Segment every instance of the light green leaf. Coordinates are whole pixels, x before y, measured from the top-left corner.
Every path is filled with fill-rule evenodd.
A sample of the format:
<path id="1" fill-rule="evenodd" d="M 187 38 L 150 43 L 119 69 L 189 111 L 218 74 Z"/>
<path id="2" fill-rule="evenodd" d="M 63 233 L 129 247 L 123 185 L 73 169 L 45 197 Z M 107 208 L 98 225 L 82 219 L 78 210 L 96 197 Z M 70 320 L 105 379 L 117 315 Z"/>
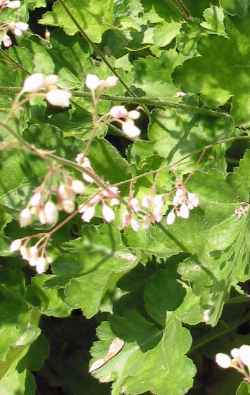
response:
<path id="1" fill-rule="evenodd" d="M 238 388 L 236 394 L 237 395 L 249 395 L 250 393 L 250 385 L 244 382 L 242 382 Z"/>
<path id="2" fill-rule="evenodd" d="M 224 16 L 223 7 L 212 6 L 211 7 L 205 10 L 203 14 L 205 20 L 206 21 L 201 23 L 201 26 L 209 30 L 214 33 L 221 35 L 225 35 L 224 18 Z"/>
<path id="3" fill-rule="evenodd" d="M 114 0 L 109 0 L 104 2 L 101 0 L 95 0 L 90 2 L 87 0 L 64 0 L 65 5 L 76 20 L 82 30 L 95 42 L 100 42 L 103 32 L 107 30 L 112 26 L 113 18 L 113 12 Z M 60 1 L 57 1 L 53 6 L 53 10 L 46 13 L 40 21 L 43 25 L 57 26 L 62 27 L 68 35 L 73 35 L 80 30 L 73 21 L 69 14 L 62 5 Z"/>
<path id="4" fill-rule="evenodd" d="M 112 330 L 107 322 L 102 323 L 98 331 L 98 336 L 101 340 L 95 344 L 92 349 L 92 354 L 96 360 L 104 357 L 113 339 L 117 336 L 126 342 L 122 350 L 102 367 L 93 373 L 101 381 L 114 381 L 112 388 L 112 395 L 118 395 L 122 392 L 125 394 L 142 394 L 148 391 L 158 395 L 164 395 L 168 393 L 172 395 L 181 395 L 186 393 L 192 385 L 193 377 L 195 373 L 195 368 L 191 360 L 185 356 L 191 345 L 191 337 L 187 329 L 183 328 L 180 322 L 171 315 L 166 322 L 166 328 L 162 333 L 138 314 L 131 311 L 127 316 L 121 317 L 114 317 L 112 324 Z M 151 374 L 153 370 L 156 374 Z"/>
<path id="5" fill-rule="evenodd" d="M 236 168 L 231 178 L 232 183 L 235 188 L 236 192 L 239 197 L 239 200 L 241 200 L 245 202 L 249 202 L 250 184 L 250 150 L 247 150 L 243 158 L 243 159 L 240 160 L 238 169 Z"/>

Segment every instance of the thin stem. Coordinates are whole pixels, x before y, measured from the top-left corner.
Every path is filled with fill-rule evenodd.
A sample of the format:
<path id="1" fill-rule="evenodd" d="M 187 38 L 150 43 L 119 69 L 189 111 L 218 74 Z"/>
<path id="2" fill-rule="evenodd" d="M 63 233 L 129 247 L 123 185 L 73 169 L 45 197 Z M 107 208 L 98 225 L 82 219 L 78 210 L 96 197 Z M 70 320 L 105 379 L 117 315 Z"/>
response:
<path id="1" fill-rule="evenodd" d="M 0 52 L 2 56 L 6 58 L 7 60 L 20 69 L 27 74 L 30 74 L 28 70 L 23 67 L 24 66 L 20 64 L 7 53 L 8 52 L 0 48 Z"/>
<path id="2" fill-rule="evenodd" d="M 183 17 L 188 21 L 192 20 L 192 16 L 186 5 L 181 1 L 183 0 L 173 0 L 173 1 L 178 9 L 179 9 Z"/>
<path id="3" fill-rule="evenodd" d="M 192 353 L 205 346 L 209 343 L 233 331 L 239 327 L 241 325 L 250 320 L 250 312 L 248 312 L 245 317 L 233 322 L 232 325 L 227 328 L 222 328 L 224 329 L 219 330 L 215 333 L 209 334 L 209 335 L 202 338 L 194 344 L 190 351 L 190 353 Z"/>
<path id="4" fill-rule="evenodd" d="M 77 28 L 82 36 L 89 44 L 93 49 L 94 51 L 103 61 L 112 72 L 119 80 L 129 93 L 131 96 L 135 96 L 133 92 L 117 72 L 109 62 L 103 54 L 98 47 L 89 37 L 82 28 L 81 26 L 68 7 L 65 3 L 64 0 L 59 0 L 62 6 Z"/>

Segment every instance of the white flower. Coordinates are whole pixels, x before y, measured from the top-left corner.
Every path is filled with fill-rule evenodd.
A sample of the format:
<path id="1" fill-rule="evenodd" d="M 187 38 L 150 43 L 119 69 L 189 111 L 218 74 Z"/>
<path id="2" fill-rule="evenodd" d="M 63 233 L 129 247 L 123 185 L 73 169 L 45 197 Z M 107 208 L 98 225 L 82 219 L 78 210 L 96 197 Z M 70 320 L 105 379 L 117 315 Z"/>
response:
<path id="1" fill-rule="evenodd" d="M 106 88 L 110 88 L 116 86 L 118 82 L 118 78 L 115 76 L 110 76 L 104 81 L 104 85 Z"/>
<path id="2" fill-rule="evenodd" d="M 175 212 L 172 210 L 168 213 L 167 218 L 167 223 L 168 225 L 172 225 L 175 221 L 176 217 Z"/>
<path id="3" fill-rule="evenodd" d="M 227 354 L 221 353 L 217 353 L 215 357 L 215 360 L 218 366 L 225 369 L 229 368 L 231 365 L 232 360 L 231 359 Z"/>
<path id="4" fill-rule="evenodd" d="M 58 218 L 58 211 L 57 206 L 51 201 L 49 201 L 45 204 L 44 211 L 46 219 L 46 223 L 49 224 L 53 224 L 57 222 Z"/>
<path id="5" fill-rule="evenodd" d="M 233 348 L 230 353 L 232 354 L 230 355 L 234 358 L 239 358 L 239 356 L 240 352 L 238 348 Z"/>
<path id="6" fill-rule="evenodd" d="M 42 88 L 43 89 L 45 82 L 45 78 L 43 74 L 41 73 L 35 73 L 25 79 L 22 91 L 24 92 L 33 93 L 39 92 Z"/>
<path id="7" fill-rule="evenodd" d="M 14 28 L 11 28 L 11 29 L 15 35 L 15 36 L 20 37 L 23 35 L 23 32 L 27 31 L 29 27 L 27 23 L 22 22 L 19 22 L 15 23 L 15 24 Z"/>
<path id="8" fill-rule="evenodd" d="M 42 201 L 42 196 L 41 192 L 37 192 L 33 194 L 29 202 L 31 206 L 36 207 L 40 205 Z"/>
<path id="9" fill-rule="evenodd" d="M 250 367 L 250 346 L 248 345 L 242 345 L 239 349 L 239 357 L 243 364 L 247 366 L 248 367 Z"/>
<path id="10" fill-rule="evenodd" d="M 81 211 L 79 212 L 83 212 L 82 213 L 81 219 L 82 218 L 84 222 L 90 222 L 93 217 L 94 217 L 95 213 L 95 206 L 85 206 L 79 210 Z"/>
<path id="11" fill-rule="evenodd" d="M 83 182 L 79 180 L 73 180 L 72 183 L 72 189 L 74 193 L 79 194 L 83 194 L 85 190 L 85 186 Z"/>
<path id="12" fill-rule="evenodd" d="M 22 240 L 21 239 L 17 239 L 13 241 L 12 242 L 10 246 L 10 250 L 11 252 L 15 252 L 19 250 L 20 249 L 22 244 Z"/>
<path id="13" fill-rule="evenodd" d="M 73 200 L 75 198 L 75 194 L 72 189 L 68 185 L 62 184 L 60 184 L 58 188 L 57 192 L 61 199 L 66 200 Z"/>
<path id="14" fill-rule="evenodd" d="M 128 112 L 128 116 L 131 120 L 135 120 L 139 119 L 140 115 L 140 112 L 136 110 L 132 110 Z"/>
<path id="15" fill-rule="evenodd" d="M 5 5 L 8 8 L 12 9 L 16 9 L 20 7 L 21 6 L 21 2 L 18 0 L 15 0 L 11 1 L 7 1 Z"/>
<path id="16" fill-rule="evenodd" d="M 52 86 L 57 84 L 58 80 L 58 76 L 54 74 L 52 74 L 45 77 L 45 82 L 46 86 L 48 86 L 52 85 Z"/>
<path id="17" fill-rule="evenodd" d="M 178 216 L 185 219 L 189 218 L 189 209 L 187 205 L 186 204 L 182 204 L 180 207 L 178 213 L 177 211 Z"/>
<path id="18" fill-rule="evenodd" d="M 113 209 L 104 203 L 103 202 L 102 208 L 102 212 L 103 216 L 106 221 L 106 222 L 110 223 L 110 222 L 114 221 L 115 217 L 115 213 L 114 213 Z"/>
<path id="19" fill-rule="evenodd" d="M 132 228 L 135 232 L 137 232 L 141 229 L 141 225 L 139 221 L 136 218 L 132 217 L 130 221 L 130 224 Z"/>
<path id="20" fill-rule="evenodd" d="M 36 270 L 38 274 L 42 274 L 42 273 L 46 272 L 46 269 L 47 271 L 49 265 L 47 259 L 44 257 L 39 257 L 37 260 L 36 266 Z"/>
<path id="21" fill-rule="evenodd" d="M 196 207 L 198 207 L 199 203 L 199 199 L 197 195 L 193 193 L 189 193 L 188 191 L 188 198 L 189 208 L 192 209 Z"/>
<path id="22" fill-rule="evenodd" d="M 8 34 L 5 34 L 2 40 L 3 44 L 6 48 L 8 48 L 12 45 L 12 41 Z"/>
<path id="23" fill-rule="evenodd" d="M 132 198 L 131 200 L 130 198 L 129 204 L 131 208 L 132 208 L 134 212 L 136 212 L 140 211 L 141 208 L 140 207 L 139 200 L 136 198 Z"/>
<path id="24" fill-rule="evenodd" d="M 122 130 L 125 135 L 132 139 L 140 136 L 141 131 L 140 130 L 134 123 L 132 120 L 128 120 L 122 123 Z"/>
<path id="25" fill-rule="evenodd" d="M 32 221 L 32 215 L 31 211 L 27 208 L 26 208 L 22 210 L 19 217 L 20 226 L 23 227 L 30 225 Z"/>
<path id="26" fill-rule="evenodd" d="M 176 97 L 183 97 L 187 95 L 186 93 L 182 91 L 178 91 L 177 93 L 176 91 Z"/>
<path id="27" fill-rule="evenodd" d="M 100 85 L 101 84 L 101 80 L 95 75 L 91 74 L 88 74 L 86 77 L 85 83 L 88 89 L 92 90 L 90 91 L 95 91 Z"/>
<path id="28" fill-rule="evenodd" d="M 128 112 L 124 106 L 120 105 L 121 106 L 113 106 L 110 111 L 111 118 L 112 117 L 116 119 L 127 118 L 128 114 Z"/>
<path id="29" fill-rule="evenodd" d="M 75 207 L 75 205 L 74 201 L 69 199 L 66 199 L 62 201 L 62 207 L 65 212 L 69 214 L 70 214 L 74 211 Z"/>
<path id="30" fill-rule="evenodd" d="M 43 225 L 47 223 L 47 219 L 45 213 L 44 208 L 40 208 L 42 209 L 39 209 L 38 214 L 38 218 L 41 224 L 43 224 Z"/>
<path id="31" fill-rule="evenodd" d="M 71 93 L 65 90 L 56 88 L 51 90 L 46 94 L 46 98 L 49 103 L 54 106 L 63 107 L 68 107 L 70 104 L 70 99 L 72 95 Z"/>
<path id="32" fill-rule="evenodd" d="M 30 258 L 29 253 L 29 249 L 24 245 L 20 247 L 20 253 L 23 259 L 25 260 L 29 260 Z"/>

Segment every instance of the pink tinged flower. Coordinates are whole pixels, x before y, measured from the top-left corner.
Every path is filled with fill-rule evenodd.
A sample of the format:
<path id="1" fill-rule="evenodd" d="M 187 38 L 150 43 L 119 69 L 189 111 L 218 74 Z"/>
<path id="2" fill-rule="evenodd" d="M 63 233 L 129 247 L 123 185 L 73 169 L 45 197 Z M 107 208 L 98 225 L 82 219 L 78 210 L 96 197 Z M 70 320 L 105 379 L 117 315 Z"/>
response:
<path id="1" fill-rule="evenodd" d="M 113 106 L 110 111 L 110 114 L 112 118 L 118 119 L 122 119 L 127 118 L 128 114 L 128 113 L 127 109 L 124 106 L 120 105 L 122 106 Z"/>
<path id="2" fill-rule="evenodd" d="M 112 198 L 109 203 L 111 206 L 115 206 L 120 204 L 120 203 L 119 199 L 115 198 Z"/>
<path id="3" fill-rule="evenodd" d="M 248 345 L 242 345 L 239 349 L 239 358 L 244 365 L 248 367 L 250 367 L 250 346 Z"/>
<path id="4" fill-rule="evenodd" d="M 2 40 L 3 44 L 6 48 L 8 48 L 12 45 L 12 41 L 8 34 L 5 34 Z"/>
<path id="5" fill-rule="evenodd" d="M 83 194 L 85 191 L 85 186 L 83 182 L 79 180 L 73 180 L 72 183 L 71 187 L 74 193 L 77 194 Z"/>
<path id="6" fill-rule="evenodd" d="M 150 196 L 144 196 L 142 200 L 142 206 L 143 208 L 147 208 L 147 209 L 151 206 L 152 202 L 152 197 Z"/>
<path id="7" fill-rule="evenodd" d="M 184 189 L 182 188 L 177 188 L 176 191 L 175 195 L 173 199 L 173 205 L 175 206 L 183 204 L 186 200 L 186 193 Z"/>
<path id="8" fill-rule="evenodd" d="M 103 217 L 105 220 L 105 221 L 109 223 L 114 221 L 115 217 L 115 213 L 114 213 L 113 209 L 104 203 L 103 203 L 102 207 L 102 211 Z"/>
<path id="9" fill-rule="evenodd" d="M 122 212 L 121 218 L 122 228 L 124 228 L 130 225 L 131 220 L 131 216 L 129 212 L 126 210 Z"/>
<path id="10" fill-rule="evenodd" d="M 37 216 L 38 214 L 38 218 L 41 224 L 43 225 L 47 223 L 47 219 L 45 213 L 44 208 L 40 208 L 38 211 Z"/>
<path id="11" fill-rule="evenodd" d="M 86 182 L 91 183 L 95 182 L 94 181 L 94 180 L 90 175 L 85 172 L 83 172 L 83 178 Z"/>
<path id="12" fill-rule="evenodd" d="M 219 353 L 215 355 L 215 360 L 217 364 L 217 365 L 224 369 L 226 369 L 230 367 L 232 361 L 229 355 L 223 353 Z"/>
<path id="13" fill-rule="evenodd" d="M 15 252 L 19 250 L 20 249 L 22 244 L 22 240 L 21 239 L 17 239 L 13 241 L 12 242 L 10 245 L 10 250 L 11 252 Z"/>
<path id="14" fill-rule="evenodd" d="M 37 192 L 33 194 L 29 202 L 30 205 L 34 207 L 35 207 L 39 206 L 42 202 L 42 196 L 41 192 Z"/>
<path id="15" fill-rule="evenodd" d="M 39 257 L 37 260 L 36 266 L 36 270 L 38 274 L 42 274 L 42 273 L 46 272 L 49 266 L 47 259 L 44 257 Z"/>
<path id="16" fill-rule="evenodd" d="M 66 213 L 70 214 L 74 211 L 75 207 L 75 204 L 73 200 L 66 199 L 62 201 L 62 208 Z"/>
<path id="17" fill-rule="evenodd" d="M 13 32 L 17 37 L 21 37 L 25 31 L 27 31 L 29 27 L 27 23 L 22 22 L 18 22 L 14 24 L 16 25 L 15 26 Z"/>
<path id="18" fill-rule="evenodd" d="M 122 123 L 122 130 L 125 135 L 132 139 L 139 137 L 141 133 L 140 129 L 136 126 L 132 120 L 128 120 Z"/>
<path id="19" fill-rule="evenodd" d="M 18 0 L 14 0 L 12 1 L 7 1 L 6 3 L 6 7 L 10 8 L 11 9 L 16 9 L 20 7 L 21 6 L 21 2 Z"/>
<path id="20" fill-rule="evenodd" d="M 25 79 L 22 91 L 24 92 L 31 93 L 35 93 L 40 91 L 44 87 L 45 79 L 44 75 L 41 73 L 35 73 Z"/>
<path id="21" fill-rule="evenodd" d="M 167 218 L 167 220 L 166 221 L 168 225 L 171 225 L 175 222 L 176 216 L 175 212 L 172 210 L 168 213 Z"/>
<path id="22" fill-rule="evenodd" d="M 86 77 L 85 83 L 87 88 L 92 91 L 94 91 L 100 86 L 101 82 L 101 81 L 96 75 L 92 74 L 88 74 Z"/>
<path id="23" fill-rule="evenodd" d="M 118 82 L 118 78 L 115 76 L 109 76 L 104 82 L 104 86 L 107 88 L 111 88 L 116 86 Z"/>
<path id="24" fill-rule="evenodd" d="M 58 76 L 54 74 L 52 74 L 45 77 L 45 82 L 46 86 L 56 85 L 58 81 Z"/>
<path id="25" fill-rule="evenodd" d="M 103 197 L 112 198 L 117 198 L 115 197 L 119 196 L 119 189 L 116 187 L 108 187 L 108 188 L 103 190 L 102 193 Z"/>
<path id="26" fill-rule="evenodd" d="M 199 203 L 199 199 L 197 195 L 193 193 L 188 193 L 188 199 L 189 205 L 190 203 L 193 208 L 198 207 Z"/>
<path id="27" fill-rule="evenodd" d="M 240 350 L 237 348 L 233 348 L 230 353 L 232 357 L 236 359 L 237 358 L 239 358 L 240 354 Z"/>
<path id="28" fill-rule="evenodd" d="M 29 249 L 24 245 L 20 247 L 20 253 L 23 259 L 25 260 L 29 260 L 30 258 L 29 253 Z"/>
<path id="29" fill-rule="evenodd" d="M 94 196 L 90 199 L 89 203 L 90 205 L 94 205 L 98 204 L 102 199 L 102 196 L 99 194 L 98 194 Z"/>
<path id="30" fill-rule="evenodd" d="M 60 184 L 58 188 L 57 192 L 60 198 L 64 200 L 71 200 L 75 198 L 75 194 L 69 185 L 64 184 Z"/>
<path id="31" fill-rule="evenodd" d="M 46 219 L 46 223 L 49 224 L 53 224 L 57 222 L 58 218 L 58 211 L 57 206 L 51 201 L 49 201 L 45 204 L 44 211 Z"/>
<path id="32" fill-rule="evenodd" d="M 128 112 L 128 116 L 131 120 L 135 120 L 139 119 L 140 116 L 140 112 L 136 110 L 133 110 Z"/>
<path id="33" fill-rule="evenodd" d="M 179 209 L 178 212 L 178 216 L 184 219 L 188 219 L 189 217 L 189 209 L 187 205 L 186 204 L 182 204 Z"/>
<path id="34" fill-rule="evenodd" d="M 132 217 L 130 221 L 131 228 L 136 232 L 137 232 L 141 229 L 141 225 L 139 221 L 136 218 Z"/>
<path id="35" fill-rule="evenodd" d="M 132 198 L 131 200 L 130 198 L 129 205 L 133 210 L 135 212 L 141 211 L 140 210 L 141 208 L 140 207 L 139 200 L 136 198 Z"/>
<path id="36" fill-rule="evenodd" d="M 46 94 L 46 98 L 49 103 L 54 106 L 61 107 L 66 108 L 64 107 L 69 107 L 70 103 L 70 99 L 72 95 L 71 93 L 65 90 L 56 88 L 51 90 Z"/>
<path id="37" fill-rule="evenodd" d="M 23 227 L 30 225 L 32 221 L 32 215 L 31 211 L 27 208 L 26 208 L 22 210 L 19 217 L 20 226 Z"/>
<path id="38" fill-rule="evenodd" d="M 95 213 L 95 206 L 88 206 L 88 205 L 81 208 L 82 215 L 81 216 L 81 217 L 84 222 L 90 222 L 93 217 L 94 217 Z"/>

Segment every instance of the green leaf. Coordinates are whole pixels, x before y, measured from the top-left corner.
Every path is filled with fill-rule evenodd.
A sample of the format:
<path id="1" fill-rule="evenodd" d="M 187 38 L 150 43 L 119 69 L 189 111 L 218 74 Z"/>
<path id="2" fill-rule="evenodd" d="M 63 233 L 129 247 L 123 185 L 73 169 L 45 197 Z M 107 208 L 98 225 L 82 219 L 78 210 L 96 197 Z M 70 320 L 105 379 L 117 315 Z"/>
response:
<path id="1" fill-rule="evenodd" d="M 224 15 L 223 8 L 221 7 L 213 6 L 205 10 L 203 14 L 205 20 L 206 21 L 201 23 L 201 26 L 213 32 L 214 33 L 221 35 L 225 35 L 224 19 Z"/>
<path id="2" fill-rule="evenodd" d="M 107 30 L 112 26 L 113 18 L 113 12 L 114 0 L 109 0 L 104 2 L 101 0 L 97 0 L 89 2 L 88 0 L 64 0 L 64 2 L 69 11 L 76 20 L 80 27 L 80 29 L 76 25 L 70 15 L 65 9 L 60 1 L 57 1 L 53 6 L 53 10 L 46 13 L 40 21 L 43 25 L 57 26 L 62 27 L 68 35 L 73 35 L 77 32 L 82 30 L 95 42 L 100 42 L 103 32 Z"/>
<path id="3" fill-rule="evenodd" d="M 242 382 L 238 388 L 236 394 L 237 395 L 249 395 L 250 393 L 250 385 L 244 382 Z"/>
<path id="4" fill-rule="evenodd" d="M 250 53 L 249 36 L 249 18 L 248 16 L 243 19 L 226 20 L 226 31 L 229 38 L 219 37 L 214 35 L 210 35 L 201 39 L 199 47 L 200 56 L 186 61 L 182 67 L 176 73 L 176 81 L 183 86 L 184 90 L 190 92 L 201 93 L 209 104 L 219 106 L 224 104 L 232 97 L 232 101 L 231 112 L 237 124 L 250 121 L 249 98 L 246 93 L 250 86 L 249 74 L 247 70 L 248 58 Z M 235 68 L 237 68 L 237 78 L 234 78 L 235 74 Z"/>
<path id="5" fill-rule="evenodd" d="M 102 367 L 93 373 L 101 381 L 114 381 L 112 388 L 112 395 L 117 395 L 123 392 L 126 394 L 142 394 L 149 391 L 158 395 L 164 395 L 168 393 L 172 395 L 181 395 L 187 393 L 192 384 L 193 377 L 195 373 L 195 368 L 191 360 L 185 356 L 191 345 L 191 337 L 187 329 L 183 328 L 180 322 L 175 319 L 174 316 L 170 316 L 166 322 L 166 328 L 162 333 L 138 314 L 131 311 L 127 316 L 121 317 L 115 317 L 112 321 L 112 330 L 107 322 L 102 323 L 98 330 L 98 337 L 101 339 L 93 347 L 91 351 L 95 359 L 99 359 L 104 357 L 113 339 L 117 336 L 125 341 L 125 344 L 121 351 L 111 359 Z M 151 374 L 153 370 L 156 374 Z"/>
<path id="6" fill-rule="evenodd" d="M 250 5 L 249 0 L 221 0 L 221 6 L 226 9 L 229 13 L 233 15 L 237 14 L 241 16 L 245 16 L 247 13 Z"/>
<path id="7" fill-rule="evenodd" d="M 243 158 L 243 159 L 240 160 L 239 167 L 235 169 L 235 170 L 231 178 L 231 181 L 237 192 L 238 197 L 239 195 L 239 200 L 246 202 L 250 201 L 249 200 L 250 186 L 250 150 L 247 150 Z"/>

